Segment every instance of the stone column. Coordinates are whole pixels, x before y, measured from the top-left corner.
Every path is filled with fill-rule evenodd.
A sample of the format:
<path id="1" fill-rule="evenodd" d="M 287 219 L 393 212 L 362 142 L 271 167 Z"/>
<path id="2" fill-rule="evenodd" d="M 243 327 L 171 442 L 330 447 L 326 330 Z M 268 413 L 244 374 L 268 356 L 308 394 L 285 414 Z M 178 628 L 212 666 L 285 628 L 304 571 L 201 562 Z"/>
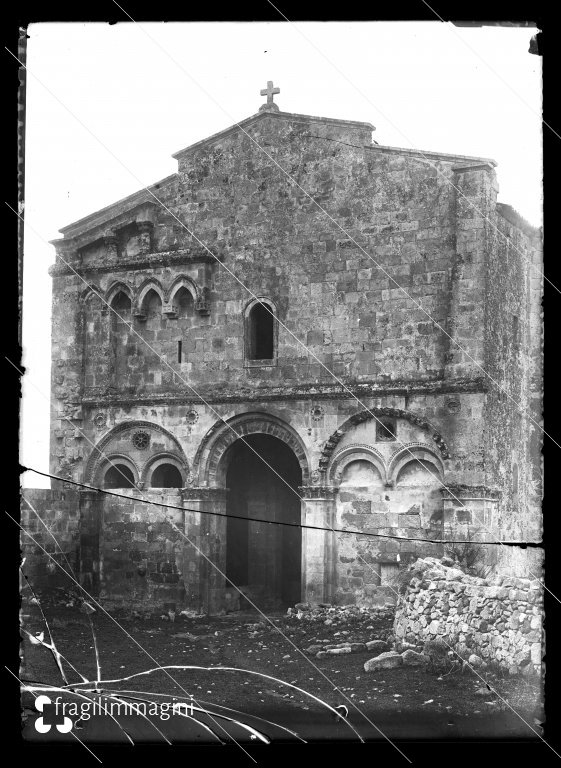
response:
<path id="1" fill-rule="evenodd" d="M 226 506 L 227 488 L 190 487 L 182 490 L 183 506 L 196 511 L 185 511 L 185 533 L 196 547 L 185 542 L 183 565 L 183 571 L 187 600 L 192 602 L 192 608 L 211 615 L 223 612 L 226 604 L 226 592 L 232 591 L 224 576 L 226 569 Z M 204 514 L 210 512 L 216 514 Z"/>
<path id="2" fill-rule="evenodd" d="M 335 534 L 329 530 L 325 531 L 302 528 L 302 599 L 306 602 L 314 603 L 331 602 L 334 586 L 334 554 Z M 333 528 L 335 519 L 335 498 L 336 488 L 331 486 L 304 486 L 299 489 L 302 499 L 302 514 L 301 519 L 302 525 L 317 526 L 321 528 Z"/>

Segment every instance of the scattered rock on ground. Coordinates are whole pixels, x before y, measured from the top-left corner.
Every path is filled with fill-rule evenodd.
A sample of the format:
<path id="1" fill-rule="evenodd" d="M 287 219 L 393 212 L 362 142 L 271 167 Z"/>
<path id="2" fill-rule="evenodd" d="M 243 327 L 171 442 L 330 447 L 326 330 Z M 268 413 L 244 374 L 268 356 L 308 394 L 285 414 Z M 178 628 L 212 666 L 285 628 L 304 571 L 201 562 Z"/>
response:
<path id="1" fill-rule="evenodd" d="M 394 651 L 391 651 L 380 654 L 380 655 L 369 660 L 364 665 L 365 672 L 370 672 L 382 669 L 386 669 L 395 668 L 403 664 L 403 659 L 401 655 Z"/>
<path id="2" fill-rule="evenodd" d="M 407 666 L 422 666 L 428 664 L 429 660 L 428 656 L 410 649 L 406 649 L 401 655 L 403 660 L 403 664 Z"/>

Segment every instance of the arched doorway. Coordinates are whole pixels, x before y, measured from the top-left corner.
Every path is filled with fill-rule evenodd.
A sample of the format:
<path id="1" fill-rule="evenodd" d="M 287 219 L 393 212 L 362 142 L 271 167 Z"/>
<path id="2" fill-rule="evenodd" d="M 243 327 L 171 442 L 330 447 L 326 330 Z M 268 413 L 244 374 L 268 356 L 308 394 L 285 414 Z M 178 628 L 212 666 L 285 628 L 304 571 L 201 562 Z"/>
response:
<path id="1" fill-rule="evenodd" d="M 228 449 L 224 457 L 227 462 L 226 483 L 228 490 L 226 512 L 227 516 L 226 537 L 226 576 L 261 608 L 280 609 L 301 601 L 301 567 L 302 539 L 301 528 L 269 524 L 265 522 L 252 522 L 251 518 L 301 524 L 301 504 L 298 489 L 302 482 L 302 472 L 299 462 L 291 448 L 284 442 L 272 436 L 263 434 L 251 434 L 235 441 Z"/>

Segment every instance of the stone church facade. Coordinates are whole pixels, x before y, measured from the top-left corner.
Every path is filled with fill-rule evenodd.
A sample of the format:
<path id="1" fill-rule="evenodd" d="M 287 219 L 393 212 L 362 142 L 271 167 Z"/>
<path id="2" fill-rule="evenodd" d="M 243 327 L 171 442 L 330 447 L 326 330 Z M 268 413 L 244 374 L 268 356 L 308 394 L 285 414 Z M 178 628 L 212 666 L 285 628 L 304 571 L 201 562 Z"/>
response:
<path id="1" fill-rule="evenodd" d="M 261 607 L 280 608 L 300 601 L 368 604 L 386 596 L 399 569 L 418 556 L 442 553 L 442 545 L 427 540 L 456 537 L 540 541 L 541 320 L 541 236 L 498 198 L 494 160 L 395 148 L 372 142 L 372 124 L 280 112 L 270 96 L 259 112 L 238 124 L 176 153 L 178 172 L 61 230 L 53 278 L 51 474 L 136 498 L 132 501 L 56 481 L 52 490 L 29 492 L 85 585 L 110 604 L 171 606 L 209 612 L 238 609 L 241 599 L 229 580 Z M 55 558 L 60 556 L 25 508 L 23 520 Z M 43 580 L 56 579 L 35 549 L 27 561 Z M 497 547 L 495 562 L 514 564 L 513 548 Z M 239 518 L 292 522 L 281 527 Z M 330 528 L 387 536 L 360 536 Z"/>

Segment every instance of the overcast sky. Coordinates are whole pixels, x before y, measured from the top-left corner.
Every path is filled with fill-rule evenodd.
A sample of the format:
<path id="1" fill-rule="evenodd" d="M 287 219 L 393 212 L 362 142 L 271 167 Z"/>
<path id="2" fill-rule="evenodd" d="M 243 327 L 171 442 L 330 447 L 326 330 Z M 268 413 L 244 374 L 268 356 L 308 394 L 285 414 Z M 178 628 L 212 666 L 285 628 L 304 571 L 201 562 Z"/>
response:
<path id="1" fill-rule="evenodd" d="M 43 23 L 29 26 L 26 120 L 26 167 L 23 338 L 25 367 L 21 462 L 48 472 L 51 280 L 46 270 L 54 260 L 54 248 L 47 242 L 59 236 L 58 229 L 176 171 L 174 152 L 257 112 L 264 99 L 259 93 L 269 79 L 282 90 L 275 100 L 283 111 L 371 122 L 377 127 L 373 138 L 381 144 L 494 158 L 498 162 L 499 200 L 511 204 L 532 224 L 541 225 L 541 59 L 527 52 L 535 28 L 457 28 L 440 23 L 276 23 L 75 24 Z M 30 473 L 23 479 L 27 487 L 48 487 L 48 481 Z"/>

